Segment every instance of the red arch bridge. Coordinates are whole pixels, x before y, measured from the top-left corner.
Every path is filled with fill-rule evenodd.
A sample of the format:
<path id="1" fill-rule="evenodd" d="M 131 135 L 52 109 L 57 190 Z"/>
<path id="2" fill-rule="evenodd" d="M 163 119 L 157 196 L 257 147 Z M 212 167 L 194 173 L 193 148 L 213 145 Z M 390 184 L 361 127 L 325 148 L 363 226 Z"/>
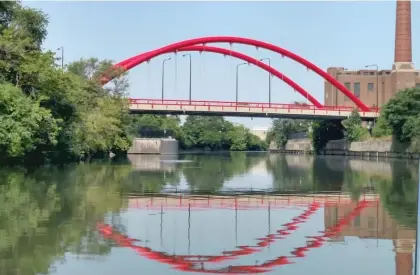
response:
<path id="1" fill-rule="evenodd" d="M 192 100 L 165 100 L 162 95 L 161 100 L 145 99 L 130 99 L 130 112 L 137 113 L 170 114 L 203 115 L 234 116 L 265 117 L 283 117 L 317 119 L 325 119 L 344 118 L 349 116 L 354 107 L 344 106 L 326 106 L 322 104 L 296 82 L 268 64 L 245 54 L 221 47 L 207 46 L 207 44 L 216 43 L 242 44 L 265 49 L 291 59 L 301 64 L 329 82 L 350 100 L 351 100 L 359 111 L 362 118 L 366 120 L 371 120 L 379 116 L 379 109 L 366 106 L 357 96 L 325 71 L 306 59 L 288 50 L 264 41 L 240 37 L 224 36 L 213 36 L 186 40 L 178 42 L 131 57 L 116 64 L 102 76 L 101 83 L 104 85 L 122 73 L 163 54 L 191 51 L 208 52 L 230 56 L 240 59 L 256 66 L 268 72 L 273 76 L 278 78 L 303 96 L 311 104 L 289 104 L 265 103 L 239 102 L 237 98 L 235 102 Z"/>

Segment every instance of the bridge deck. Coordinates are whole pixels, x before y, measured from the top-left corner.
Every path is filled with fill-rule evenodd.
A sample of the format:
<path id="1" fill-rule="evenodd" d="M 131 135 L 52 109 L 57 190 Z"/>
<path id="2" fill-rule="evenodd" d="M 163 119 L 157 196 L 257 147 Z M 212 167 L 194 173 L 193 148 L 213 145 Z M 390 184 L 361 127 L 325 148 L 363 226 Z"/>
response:
<path id="1" fill-rule="evenodd" d="M 185 115 L 242 116 L 253 117 L 277 117 L 311 119 L 343 119 L 347 117 L 351 114 L 353 107 L 343 106 L 326 106 L 322 108 L 317 108 L 313 105 L 309 105 L 266 103 L 236 102 L 210 101 L 169 100 L 137 99 L 130 99 L 130 111 L 133 113 L 142 113 Z M 360 116 L 365 120 L 371 120 L 379 116 L 379 110 L 374 110 L 370 112 L 360 112 Z"/>

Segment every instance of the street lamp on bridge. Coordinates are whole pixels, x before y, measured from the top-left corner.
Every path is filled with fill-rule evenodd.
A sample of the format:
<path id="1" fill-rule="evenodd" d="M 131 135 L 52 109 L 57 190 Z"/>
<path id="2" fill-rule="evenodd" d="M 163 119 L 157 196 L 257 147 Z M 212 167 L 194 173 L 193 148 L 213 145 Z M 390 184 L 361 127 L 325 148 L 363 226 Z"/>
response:
<path id="1" fill-rule="evenodd" d="M 249 63 L 245 62 L 243 63 L 237 64 L 236 69 L 236 105 L 238 102 L 238 83 L 239 79 L 238 74 L 239 71 L 238 68 L 243 65 L 247 65 Z"/>
<path id="2" fill-rule="evenodd" d="M 60 47 L 56 50 L 60 50 L 61 52 L 61 57 L 59 58 L 61 61 L 61 67 L 63 71 L 64 69 L 64 47 L 62 46 Z"/>
<path id="3" fill-rule="evenodd" d="M 270 71 L 269 74 L 269 83 L 268 81 L 269 88 L 268 86 L 269 92 L 269 107 L 271 107 L 271 79 L 272 75 Z M 271 59 L 268 57 L 264 58 L 261 58 L 260 61 L 267 60 L 268 60 L 268 64 L 271 68 Z"/>
<path id="4" fill-rule="evenodd" d="M 192 80 L 191 75 L 192 77 L 192 65 L 191 54 L 188 53 L 188 54 L 181 55 L 184 57 L 189 56 L 189 102 L 191 105 L 191 101 L 192 85 Z"/>
<path id="5" fill-rule="evenodd" d="M 165 63 L 170 60 L 171 60 L 170 56 L 169 58 L 163 60 L 162 65 L 162 86 L 161 97 L 163 103 L 164 97 L 164 81 Z"/>
<path id="6" fill-rule="evenodd" d="M 379 69 L 377 64 L 370 64 L 372 65 L 368 65 L 364 66 L 367 68 L 371 67 L 375 67 L 376 69 L 376 108 L 379 108 Z"/>

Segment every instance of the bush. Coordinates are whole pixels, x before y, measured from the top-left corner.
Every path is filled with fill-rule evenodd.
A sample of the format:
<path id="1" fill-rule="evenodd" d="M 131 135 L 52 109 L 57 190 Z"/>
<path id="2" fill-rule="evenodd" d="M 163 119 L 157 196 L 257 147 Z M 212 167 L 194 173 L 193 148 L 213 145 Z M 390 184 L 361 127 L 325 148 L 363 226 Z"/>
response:
<path id="1" fill-rule="evenodd" d="M 389 125 L 398 141 L 403 142 L 408 142 L 420 135 L 420 114 L 419 116 L 420 108 L 420 88 L 413 88 L 409 89 L 406 89 L 399 92 L 382 108 L 381 118 L 385 120 L 385 124 Z"/>
<path id="2" fill-rule="evenodd" d="M 362 121 L 359 113 L 357 109 L 354 109 L 349 117 L 342 122 L 342 123 L 345 128 L 347 132 L 346 140 L 349 142 L 359 141 L 363 135 L 364 135 L 368 132 L 367 129 L 363 128 L 362 125 Z"/>

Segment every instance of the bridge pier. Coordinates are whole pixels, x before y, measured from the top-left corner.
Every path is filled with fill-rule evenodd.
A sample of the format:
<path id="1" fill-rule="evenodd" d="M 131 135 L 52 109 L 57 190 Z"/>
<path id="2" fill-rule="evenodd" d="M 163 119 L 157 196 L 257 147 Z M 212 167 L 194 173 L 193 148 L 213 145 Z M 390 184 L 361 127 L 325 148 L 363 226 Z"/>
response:
<path id="1" fill-rule="evenodd" d="M 148 154 L 169 155 L 173 155 L 178 154 L 179 144 L 177 140 L 170 138 L 134 138 L 132 145 L 127 153 L 130 154 Z"/>

